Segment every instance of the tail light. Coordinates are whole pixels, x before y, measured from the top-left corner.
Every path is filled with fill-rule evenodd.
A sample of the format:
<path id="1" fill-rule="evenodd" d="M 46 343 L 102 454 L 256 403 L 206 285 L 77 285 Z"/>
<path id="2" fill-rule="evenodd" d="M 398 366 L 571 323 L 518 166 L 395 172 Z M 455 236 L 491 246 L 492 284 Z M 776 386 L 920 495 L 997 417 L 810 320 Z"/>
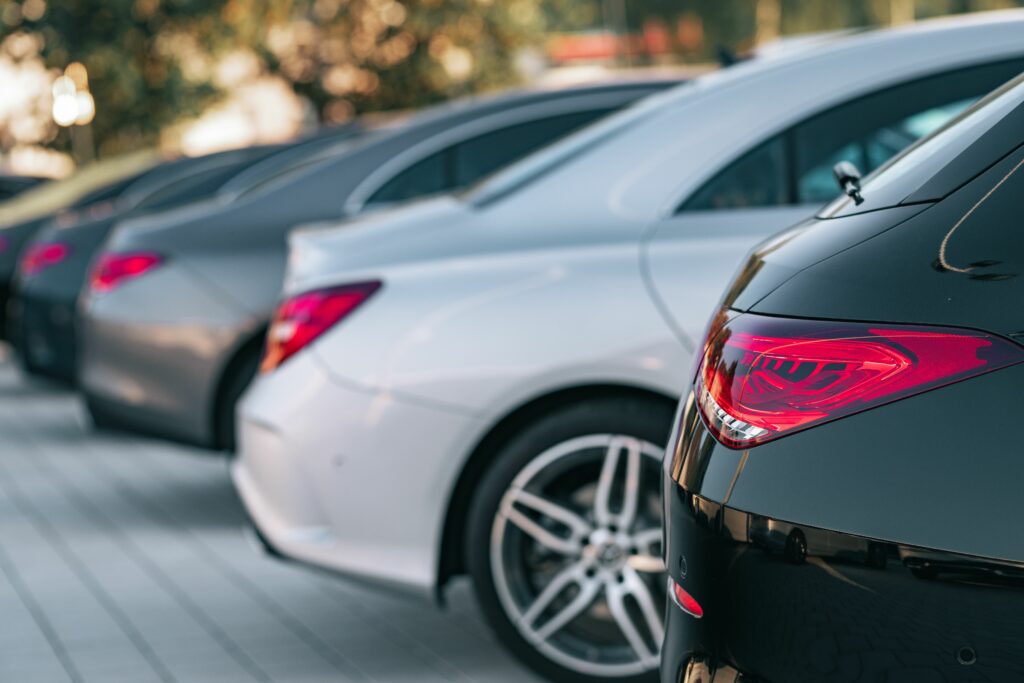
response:
<path id="1" fill-rule="evenodd" d="M 815 425 L 1024 361 L 1024 349 L 1000 337 L 963 329 L 785 319 L 742 314 L 729 320 L 721 317 L 712 328 L 696 380 L 697 403 L 709 428 L 719 441 L 732 448 L 747 448 Z"/>
<path id="2" fill-rule="evenodd" d="M 674 604 L 688 614 L 698 619 L 702 618 L 704 614 L 703 608 L 693 596 L 689 594 L 686 590 L 673 579 L 669 577 L 669 593 Z"/>
<path id="3" fill-rule="evenodd" d="M 286 300 L 279 306 L 268 333 L 265 355 L 261 364 L 261 372 L 271 372 L 355 310 L 380 288 L 381 283 L 374 281 L 307 292 Z"/>
<path id="4" fill-rule="evenodd" d="M 20 262 L 20 267 L 22 274 L 31 276 L 62 262 L 70 255 L 70 249 L 67 245 L 57 242 L 32 243 L 26 250 Z"/>
<path id="5" fill-rule="evenodd" d="M 124 253 L 107 253 L 102 255 L 97 262 L 93 270 L 91 282 L 91 287 L 94 292 L 108 292 L 123 284 L 127 281 L 141 276 L 164 263 L 164 257 L 158 254 L 149 252 L 128 252 Z"/>

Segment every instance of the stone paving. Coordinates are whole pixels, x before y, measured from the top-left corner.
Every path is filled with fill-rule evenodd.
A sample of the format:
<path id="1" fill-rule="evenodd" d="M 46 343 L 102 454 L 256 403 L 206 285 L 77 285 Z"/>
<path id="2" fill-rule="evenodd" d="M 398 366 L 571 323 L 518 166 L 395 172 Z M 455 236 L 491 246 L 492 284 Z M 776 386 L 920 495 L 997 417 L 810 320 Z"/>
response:
<path id="1" fill-rule="evenodd" d="M 519 667 L 491 637 L 464 582 L 452 589 L 448 609 L 348 584 L 334 578 L 277 562 L 256 553 L 242 535 L 243 512 L 229 482 L 225 461 L 217 456 L 152 441 L 89 432 L 78 400 L 69 391 L 22 379 L 4 358 L 0 346 L 0 683 L 189 683 L 373 681 L 404 682 L 539 681 Z"/>

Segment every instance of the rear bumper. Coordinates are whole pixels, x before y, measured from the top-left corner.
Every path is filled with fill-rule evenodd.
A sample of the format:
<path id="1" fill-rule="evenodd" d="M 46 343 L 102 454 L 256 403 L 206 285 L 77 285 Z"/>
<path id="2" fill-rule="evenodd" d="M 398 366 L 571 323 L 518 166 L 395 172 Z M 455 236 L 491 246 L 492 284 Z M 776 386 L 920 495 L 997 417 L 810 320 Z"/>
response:
<path id="1" fill-rule="evenodd" d="M 78 319 L 80 387 L 99 426 L 160 437 L 209 448 L 214 443 L 215 410 L 218 388 L 232 355 L 258 330 L 261 320 L 224 304 L 201 288 L 190 274 L 172 264 L 114 291 L 86 299 Z"/>
<path id="2" fill-rule="evenodd" d="M 475 417 L 343 383 L 328 374 L 310 352 L 304 352 L 270 375 L 258 378 L 242 402 L 239 413 L 239 451 L 232 470 L 235 485 L 265 545 L 281 556 L 367 582 L 385 585 L 430 598 L 436 597 L 441 538 L 450 495 L 463 462 L 467 443 L 481 424 Z"/>
<path id="3" fill-rule="evenodd" d="M 824 440 L 806 451 L 795 436 L 742 453 L 716 445 L 692 411 L 692 400 L 682 414 L 680 446 L 666 462 L 664 501 L 667 524 L 666 564 L 671 577 L 704 608 L 699 620 L 670 604 L 662 668 L 662 683 L 756 681 L 766 683 L 905 681 L 1024 681 L 1024 563 L 933 549 L 804 524 L 736 508 L 741 488 L 767 482 L 759 470 L 767 460 L 806 455 L 804 485 L 811 488 L 846 485 L 871 461 L 864 444 L 873 430 L 860 429 L 860 439 Z M 855 491 L 863 508 L 891 519 L 920 515 L 928 502 L 927 489 L 905 487 L 900 498 L 884 497 L 858 484 Z M 957 473 L 962 495 L 946 499 L 953 512 L 966 511 L 977 537 L 997 531 L 1016 536 L 1014 519 L 990 515 L 994 502 L 965 507 L 971 493 L 962 471 Z M 941 391 L 903 402 L 898 409 L 931 415 L 922 405 L 963 398 L 962 388 L 944 397 Z M 833 456 L 854 464 L 844 482 L 819 476 Z M 773 493 L 798 500 L 802 489 L 774 484 Z M 933 462 L 942 456 L 941 444 L 924 443 L 920 448 Z M 878 446 L 879 458 L 910 459 L 915 451 L 890 452 Z M 884 419 L 892 407 L 861 416 L 862 424 Z M 805 519 L 827 519 L 826 505 L 807 510 Z M 860 460 L 840 451 L 845 445 L 859 448 Z M 991 382 L 1015 379 L 990 376 Z"/>
<path id="4" fill-rule="evenodd" d="M 75 383 L 77 370 L 77 342 L 75 320 L 75 300 L 67 301 L 35 294 L 30 291 L 21 291 L 11 299 L 8 307 L 10 327 L 8 331 L 10 339 L 22 360 L 23 366 L 30 372 L 42 375 L 68 383 Z"/>

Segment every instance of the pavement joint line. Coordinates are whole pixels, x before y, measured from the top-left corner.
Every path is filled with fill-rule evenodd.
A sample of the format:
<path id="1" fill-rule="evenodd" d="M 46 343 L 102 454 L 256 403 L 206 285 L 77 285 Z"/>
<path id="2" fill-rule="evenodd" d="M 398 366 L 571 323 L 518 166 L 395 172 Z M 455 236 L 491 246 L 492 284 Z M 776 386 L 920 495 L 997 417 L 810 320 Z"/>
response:
<path id="1" fill-rule="evenodd" d="M 198 604 L 160 568 L 158 564 L 141 551 L 126 533 L 120 530 L 105 512 L 98 509 L 92 501 L 75 490 L 75 495 L 82 500 L 78 506 L 92 511 L 87 513 L 98 523 L 101 518 L 107 523 L 98 525 L 109 530 L 111 537 L 118 539 L 118 544 L 166 591 L 176 599 L 178 603 L 229 656 L 253 678 L 264 683 L 273 683 L 273 679 L 208 615 L 204 612 Z M 50 475 L 57 480 L 63 479 L 47 464 Z"/>
<path id="2" fill-rule="evenodd" d="M 105 469 L 119 494 L 133 501 L 138 507 L 148 509 L 150 517 L 160 525 L 173 530 L 187 539 L 198 555 L 212 564 L 226 578 L 233 581 L 242 590 L 263 607 L 341 673 L 350 677 L 353 673 L 365 680 L 373 680 L 369 675 L 313 631 L 287 609 L 258 587 L 246 576 L 233 568 L 195 536 L 191 530 L 177 521 L 173 515 L 138 495 L 130 484 L 116 480 L 121 477 L 100 459 L 98 464 Z"/>
<path id="3" fill-rule="evenodd" d="M 21 578 L 20 574 L 11 561 L 6 551 L 0 546 L 0 568 L 39 628 L 70 680 L 74 683 L 84 683 L 84 679 L 77 669 L 61 639 L 43 610 Z"/>
<path id="4" fill-rule="evenodd" d="M 75 573 L 92 595 L 114 621 L 160 679 L 166 683 L 177 683 L 177 680 L 171 673 L 164 662 L 159 658 L 149 643 L 124 612 L 111 597 L 92 573 L 49 522 L 35 507 L 20 489 L 14 478 L 8 476 L 7 467 L 0 462 L 0 485 L 15 493 L 11 498 L 16 507 L 29 517 L 40 533 Z M 9 489 L 6 482 L 10 482 Z"/>

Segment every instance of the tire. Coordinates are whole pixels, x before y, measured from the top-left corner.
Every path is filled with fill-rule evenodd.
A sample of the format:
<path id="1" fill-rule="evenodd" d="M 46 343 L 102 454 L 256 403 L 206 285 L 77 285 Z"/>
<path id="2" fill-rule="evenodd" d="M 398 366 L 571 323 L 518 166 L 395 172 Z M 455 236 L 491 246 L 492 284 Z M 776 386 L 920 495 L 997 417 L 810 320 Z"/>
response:
<path id="1" fill-rule="evenodd" d="M 216 447 L 230 454 L 235 454 L 237 446 L 236 408 L 241 398 L 257 375 L 261 358 L 261 348 L 256 350 L 250 349 L 243 351 L 243 355 L 229 368 L 229 375 L 225 380 L 218 395 L 218 402 L 215 409 L 215 429 Z"/>
<path id="2" fill-rule="evenodd" d="M 466 561 L 484 614 L 501 642 L 528 667 L 553 681 L 580 683 L 607 681 L 624 682 L 656 681 L 664 613 L 666 583 L 661 565 L 661 517 L 660 494 L 661 458 L 673 418 L 673 407 L 666 402 L 633 398 L 608 398 L 563 407 L 529 424 L 494 454 L 494 460 L 482 478 L 470 508 L 466 533 Z M 635 481 L 636 506 L 627 506 L 626 479 Z M 562 521 L 539 513 L 537 505 L 560 517 Z"/>

